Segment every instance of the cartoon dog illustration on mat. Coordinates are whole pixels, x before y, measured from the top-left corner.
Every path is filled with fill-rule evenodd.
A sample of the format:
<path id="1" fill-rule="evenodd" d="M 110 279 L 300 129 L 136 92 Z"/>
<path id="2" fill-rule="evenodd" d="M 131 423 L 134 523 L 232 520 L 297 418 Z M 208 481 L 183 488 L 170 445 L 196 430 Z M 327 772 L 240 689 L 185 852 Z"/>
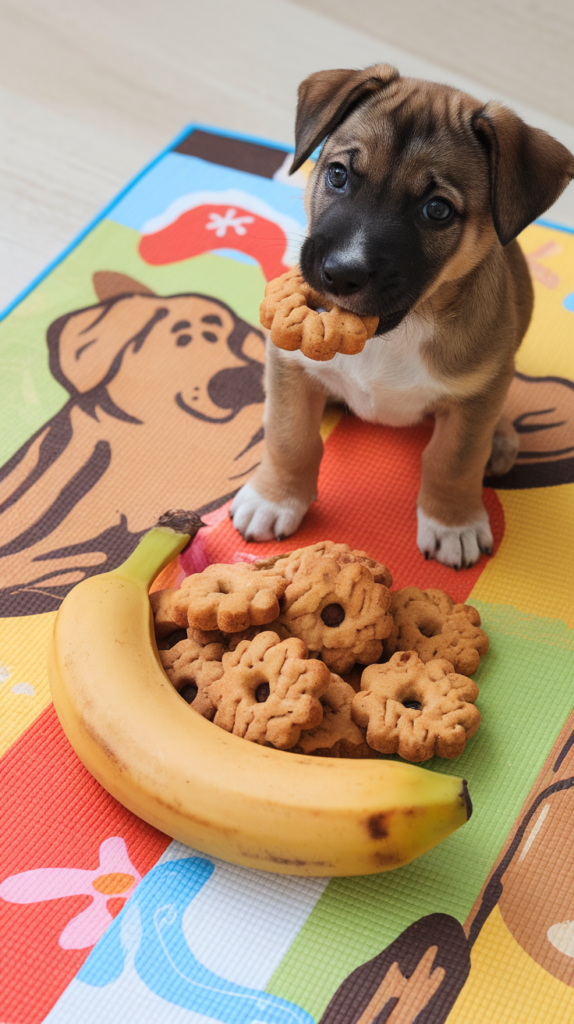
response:
<path id="1" fill-rule="evenodd" d="M 217 299 L 192 293 L 160 297 L 136 281 L 119 274 L 101 272 L 93 276 L 99 304 L 65 314 L 50 325 L 47 336 L 51 373 L 70 393 L 69 401 L 0 469 L 0 563 L 3 589 L 0 593 L 0 616 L 29 614 L 56 609 L 69 588 L 85 576 L 112 568 L 124 559 L 163 509 L 186 506 L 203 512 L 229 499 L 258 463 L 262 437 L 264 336 Z"/>

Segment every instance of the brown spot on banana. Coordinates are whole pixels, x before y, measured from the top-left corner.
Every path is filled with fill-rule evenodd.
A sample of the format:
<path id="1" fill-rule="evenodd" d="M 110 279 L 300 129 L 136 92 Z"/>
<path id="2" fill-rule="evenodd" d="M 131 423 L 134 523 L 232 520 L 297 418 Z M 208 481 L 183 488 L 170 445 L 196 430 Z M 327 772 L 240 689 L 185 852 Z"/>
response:
<path id="1" fill-rule="evenodd" d="M 388 837 L 388 813 L 377 813 L 369 816 L 367 820 L 367 827 L 369 834 L 372 839 L 383 839 Z"/>

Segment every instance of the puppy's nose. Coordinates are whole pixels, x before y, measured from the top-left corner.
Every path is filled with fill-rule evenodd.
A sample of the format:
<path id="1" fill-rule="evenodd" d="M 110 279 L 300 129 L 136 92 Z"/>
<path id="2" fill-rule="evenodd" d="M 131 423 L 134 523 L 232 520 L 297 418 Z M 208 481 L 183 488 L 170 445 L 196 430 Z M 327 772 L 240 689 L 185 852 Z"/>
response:
<path id="1" fill-rule="evenodd" d="M 370 273 L 362 261 L 340 254 L 332 254 L 324 260 L 321 273 L 324 285 L 327 290 L 338 295 L 348 296 L 361 290 L 368 282 Z"/>

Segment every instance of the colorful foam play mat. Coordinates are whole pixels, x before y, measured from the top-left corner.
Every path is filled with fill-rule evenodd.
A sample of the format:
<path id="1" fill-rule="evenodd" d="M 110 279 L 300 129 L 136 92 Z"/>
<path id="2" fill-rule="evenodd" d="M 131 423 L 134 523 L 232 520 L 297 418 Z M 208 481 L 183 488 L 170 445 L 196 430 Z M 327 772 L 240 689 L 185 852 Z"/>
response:
<path id="1" fill-rule="evenodd" d="M 518 356 L 510 402 L 522 445 L 514 470 L 483 491 L 495 538 L 494 554 L 458 574 L 417 551 L 415 504 L 422 452 L 433 425 L 398 430 L 360 422 L 341 408 L 328 407 L 322 427 L 325 448 L 317 498 L 295 536 L 284 542 L 245 544 L 228 518 L 229 501 L 261 460 L 265 342 L 257 313 L 266 282 L 294 264 L 306 228 L 302 195 L 309 164 L 290 179 L 288 147 L 192 126 L 158 157 L 7 311 L 1 324 L 0 497 L 1 860 L 2 970 L 0 1013 L 1 1024 L 314 1024 L 555 1024 L 574 1020 L 574 429 L 574 233 L 555 224 L 537 222 L 521 235 L 536 289 L 535 315 Z M 395 586 L 438 587 L 478 608 L 492 645 L 476 674 L 482 725 L 457 761 L 434 759 L 424 766 L 466 778 L 475 809 L 470 822 L 408 867 L 356 879 L 297 878 L 233 866 L 169 839 L 120 806 L 84 769 L 65 738 L 49 699 L 45 652 L 58 607 L 76 582 L 121 563 L 159 514 L 172 507 L 198 510 L 207 525 L 164 577 L 164 586 L 210 564 L 297 547 L 324 539 L 346 542 L 390 566 Z"/>

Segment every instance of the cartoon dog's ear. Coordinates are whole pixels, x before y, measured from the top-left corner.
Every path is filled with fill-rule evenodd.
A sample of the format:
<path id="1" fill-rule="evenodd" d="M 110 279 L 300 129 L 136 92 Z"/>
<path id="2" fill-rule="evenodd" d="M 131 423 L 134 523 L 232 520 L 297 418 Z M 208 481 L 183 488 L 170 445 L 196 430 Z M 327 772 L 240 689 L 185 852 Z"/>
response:
<path id="1" fill-rule="evenodd" d="M 94 289 L 99 300 L 104 302 L 122 295 L 141 294 L 154 295 L 155 293 L 142 283 L 126 275 L 111 271 L 100 271 L 94 273 L 92 279 Z"/>
<path id="2" fill-rule="evenodd" d="M 492 101 L 476 113 L 473 119 L 474 132 L 486 151 L 489 163 L 491 204 L 494 226 L 502 245 L 507 245 L 532 221 L 554 203 L 574 175 L 574 155 L 559 142 L 544 131 L 528 126 L 514 112 Z"/>
<path id="3" fill-rule="evenodd" d="M 312 74 L 300 84 L 298 91 L 298 102 L 295 129 L 296 148 L 290 174 L 294 173 L 301 166 L 314 150 L 333 130 L 359 101 L 371 94 L 383 89 L 400 76 L 397 69 L 387 64 L 379 64 L 360 70 L 337 69 L 322 71 Z"/>

